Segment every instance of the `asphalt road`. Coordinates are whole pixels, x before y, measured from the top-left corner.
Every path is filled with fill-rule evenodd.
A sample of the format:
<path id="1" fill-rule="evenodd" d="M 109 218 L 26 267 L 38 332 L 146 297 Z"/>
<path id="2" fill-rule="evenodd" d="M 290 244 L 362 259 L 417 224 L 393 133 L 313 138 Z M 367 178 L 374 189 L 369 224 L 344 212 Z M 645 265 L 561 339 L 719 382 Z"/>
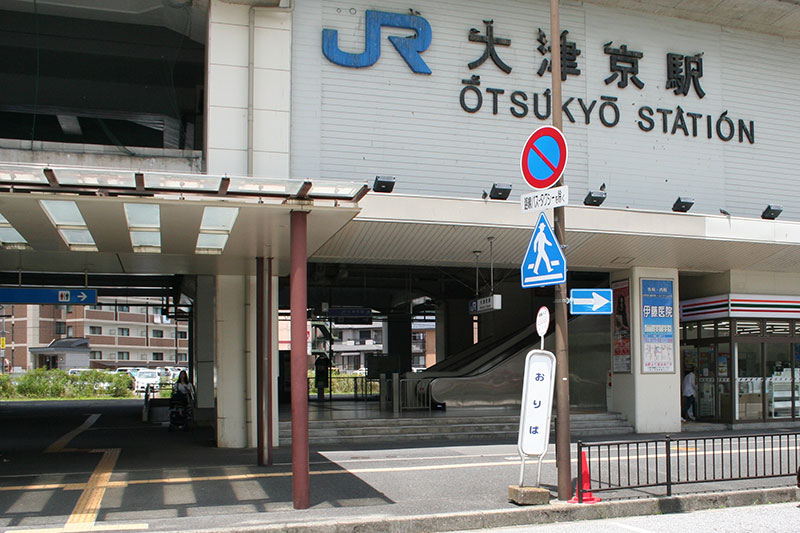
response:
<path id="1" fill-rule="evenodd" d="M 320 447 L 311 451 L 311 509 L 293 510 L 290 448 L 277 449 L 273 466 L 257 467 L 255 449 L 216 449 L 212 430 L 198 427 L 186 432 L 169 432 L 164 425 L 141 422 L 142 400 L 79 402 L 0 402 L 0 531 L 34 530 L 63 531 L 112 530 L 187 531 L 282 531 L 292 528 L 297 531 L 434 531 L 446 524 L 448 529 L 587 518 L 588 507 L 556 503 L 542 507 L 542 512 L 518 507 L 507 500 L 508 486 L 518 482 L 519 460 L 515 444 L 426 442 L 424 446 Z M 723 483 L 718 486 L 678 486 L 674 492 L 751 489 L 794 486 L 792 477 Z M 616 499 L 649 501 L 664 494 L 663 486 L 620 493 L 602 493 L 603 505 Z M 554 492 L 557 479 L 553 451 L 544 456 L 542 486 Z M 529 484 L 535 479 L 535 462 L 530 462 L 525 476 Z M 617 506 L 615 513 L 663 512 L 663 507 L 629 512 Z M 749 497 L 747 505 L 758 501 Z"/>

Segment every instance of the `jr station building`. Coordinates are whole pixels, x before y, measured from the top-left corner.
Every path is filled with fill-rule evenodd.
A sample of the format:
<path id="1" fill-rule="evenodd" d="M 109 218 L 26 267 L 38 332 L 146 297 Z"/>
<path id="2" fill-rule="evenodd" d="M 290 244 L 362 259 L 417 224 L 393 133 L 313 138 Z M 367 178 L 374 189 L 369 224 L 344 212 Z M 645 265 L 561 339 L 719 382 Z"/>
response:
<path id="1" fill-rule="evenodd" d="M 613 315 L 569 318 L 570 405 L 574 409 L 622 412 L 638 432 L 669 432 L 681 429 L 681 377 L 691 366 L 697 375 L 698 419 L 732 424 L 786 422 L 800 417 L 800 203 L 797 87 L 800 83 L 800 9 L 793 1 L 604 0 L 560 3 L 561 34 L 551 35 L 546 0 L 393 2 L 388 0 L 202 0 L 125 2 L 10 0 L 0 14 L 0 226 L 2 286 L 96 287 L 99 295 L 162 297 L 164 314 L 189 323 L 189 365 L 198 390 L 198 411 L 215 425 L 220 447 L 255 446 L 261 396 L 268 413 L 277 413 L 277 386 L 281 371 L 277 334 L 279 311 L 293 309 L 292 343 L 306 348 L 307 321 L 336 309 L 366 308 L 386 322 L 383 371 L 411 371 L 412 322 L 424 315 L 435 321 L 438 364 L 492 349 L 498 355 L 479 372 L 470 373 L 469 387 L 450 386 L 447 407 L 513 405 L 520 389 L 490 373 L 510 352 L 497 349 L 498 338 L 538 345 L 527 333 L 540 306 L 554 306 L 553 287 L 522 289 L 523 263 L 540 212 L 520 199 L 532 191 L 519 169 L 523 145 L 532 132 L 561 112 L 569 156 L 563 179 L 569 194 L 564 214 L 567 288 L 613 288 Z M 560 42 L 563 102 L 552 99 L 550 46 Z M 477 315 L 469 300 L 501 295 L 500 307 Z M 433 367 L 427 386 L 435 396 L 437 378 L 461 378 L 456 368 L 437 375 Z"/>

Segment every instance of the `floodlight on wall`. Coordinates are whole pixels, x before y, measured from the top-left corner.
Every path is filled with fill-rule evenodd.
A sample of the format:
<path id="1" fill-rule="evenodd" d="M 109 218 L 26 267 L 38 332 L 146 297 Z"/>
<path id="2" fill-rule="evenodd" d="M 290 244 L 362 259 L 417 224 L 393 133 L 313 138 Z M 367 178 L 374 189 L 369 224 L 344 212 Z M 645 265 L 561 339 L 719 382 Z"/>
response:
<path id="1" fill-rule="evenodd" d="M 512 189 L 512 184 L 506 184 L 494 183 L 488 195 L 490 199 L 500 200 L 504 200 L 508 199 Z"/>
<path id="2" fill-rule="evenodd" d="M 781 205 L 769 204 L 762 213 L 761 216 L 762 219 L 773 220 L 777 218 L 781 214 L 783 209 Z"/>
<path id="3" fill-rule="evenodd" d="M 694 199 L 690 197 L 678 197 L 674 203 L 672 207 L 672 211 L 677 212 L 688 212 L 694 204 Z"/>
<path id="4" fill-rule="evenodd" d="M 600 206 L 605 200 L 607 195 L 605 191 L 603 190 L 592 191 L 590 190 L 584 199 L 583 204 L 589 206 Z"/>
<path id="5" fill-rule="evenodd" d="M 373 186 L 373 192 L 392 193 L 395 183 L 395 176 L 376 176 Z"/>

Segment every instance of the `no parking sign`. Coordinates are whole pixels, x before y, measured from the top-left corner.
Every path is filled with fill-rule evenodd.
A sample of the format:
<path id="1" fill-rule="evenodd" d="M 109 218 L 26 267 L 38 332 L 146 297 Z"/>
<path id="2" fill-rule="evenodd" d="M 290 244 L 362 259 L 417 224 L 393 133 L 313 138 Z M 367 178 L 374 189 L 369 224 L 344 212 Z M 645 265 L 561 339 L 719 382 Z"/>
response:
<path id="1" fill-rule="evenodd" d="M 531 134 L 524 145 L 521 155 L 520 168 L 523 177 L 529 185 L 535 189 L 547 189 L 556 183 L 561 177 L 566 166 L 568 153 L 566 142 L 562 132 L 553 126 L 542 126 Z"/>

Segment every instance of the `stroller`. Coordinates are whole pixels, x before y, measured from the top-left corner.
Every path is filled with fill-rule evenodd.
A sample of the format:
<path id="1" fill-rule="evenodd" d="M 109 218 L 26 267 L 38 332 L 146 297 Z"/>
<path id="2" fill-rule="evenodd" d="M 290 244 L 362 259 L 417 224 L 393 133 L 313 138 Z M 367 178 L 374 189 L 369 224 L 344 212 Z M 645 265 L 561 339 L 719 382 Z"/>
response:
<path id="1" fill-rule="evenodd" d="M 191 395 L 180 391 L 174 386 L 170 400 L 169 409 L 169 432 L 178 429 L 189 430 L 189 423 L 192 419 L 192 399 Z"/>

